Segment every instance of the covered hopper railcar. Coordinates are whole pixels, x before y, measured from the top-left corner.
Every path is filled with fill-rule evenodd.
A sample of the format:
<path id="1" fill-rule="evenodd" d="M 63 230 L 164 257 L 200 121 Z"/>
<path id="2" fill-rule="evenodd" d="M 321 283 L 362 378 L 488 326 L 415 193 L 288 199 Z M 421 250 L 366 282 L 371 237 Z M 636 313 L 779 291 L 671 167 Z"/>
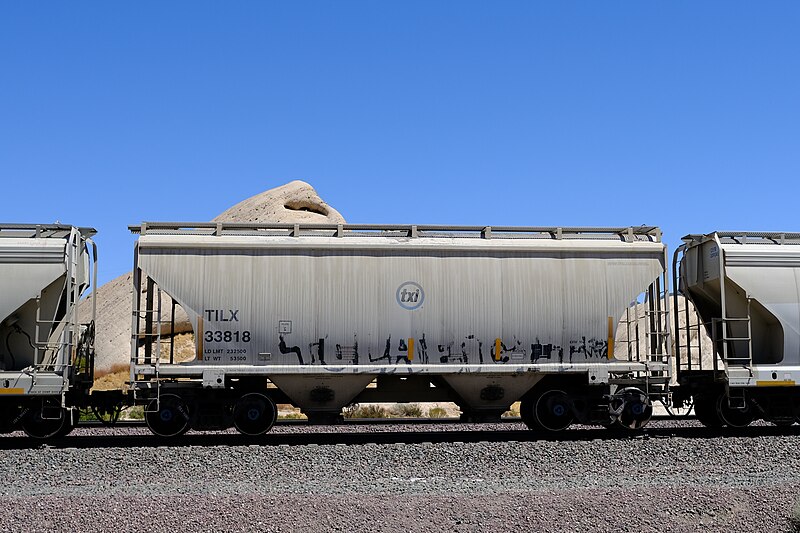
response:
<path id="1" fill-rule="evenodd" d="M 653 399 L 665 399 L 669 378 L 670 323 L 664 299 L 667 289 L 665 249 L 658 228 L 520 228 L 338 225 L 280 225 L 146 223 L 129 228 L 139 235 L 135 251 L 130 383 L 137 402 L 147 404 L 146 420 L 153 433 L 173 436 L 190 429 L 219 429 L 232 426 L 249 435 L 268 431 L 276 417 L 275 403 L 294 403 L 313 421 L 338 419 L 344 406 L 357 402 L 454 401 L 468 420 L 494 419 L 521 399 L 521 417 L 530 427 L 548 431 L 561 430 L 573 422 L 641 427 L 649 418 Z M 187 312 L 194 330 L 195 354 L 191 361 L 176 361 L 171 344 L 163 291 Z M 614 344 L 618 327 L 627 329 L 626 342 Z"/>
<path id="2" fill-rule="evenodd" d="M 676 338 L 689 339 L 676 345 L 677 388 L 674 399 L 675 404 L 693 404 L 698 419 L 708 426 L 742 427 L 759 418 L 781 425 L 794 423 L 800 413 L 800 234 L 752 232 L 716 232 L 704 235 L 687 235 L 674 255 L 673 268 L 676 288 L 687 298 L 674 300 L 676 330 L 682 334 Z M 699 341 L 703 331 L 711 338 L 710 350 Z M 693 317 L 690 302 L 694 304 L 698 317 Z"/>
<path id="3" fill-rule="evenodd" d="M 0 229 L 0 432 L 11 431 L 20 427 L 32 437 L 45 438 L 67 434 L 76 421 L 77 407 L 86 404 L 94 377 L 94 306 L 82 324 L 78 319 L 77 304 L 96 277 L 96 249 L 91 239 L 96 230 L 57 224 L 1 224 Z"/>

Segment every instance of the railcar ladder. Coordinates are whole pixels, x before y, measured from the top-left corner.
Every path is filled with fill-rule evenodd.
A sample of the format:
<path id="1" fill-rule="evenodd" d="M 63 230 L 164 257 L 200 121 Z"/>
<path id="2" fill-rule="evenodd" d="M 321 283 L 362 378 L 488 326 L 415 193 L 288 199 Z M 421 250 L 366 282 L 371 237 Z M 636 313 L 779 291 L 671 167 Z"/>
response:
<path id="1" fill-rule="evenodd" d="M 669 325 L 668 290 L 659 277 L 644 294 L 644 301 L 633 301 L 627 308 L 620 322 L 626 333 L 625 339 L 619 343 L 626 345 L 616 352 L 621 355 L 625 353 L 628 361 L 644 363 L 648 367 L 650 363 L 667 363 L 669 359 L 669 350 L 671 339 L 671 334 Z M 662 398 L 668 393 L 669 373 L 662 370 L 652 370 L 648 369 L 637 372 L 636 378 L 629 383 L 644 383 L 645 391 L 650 398 Z"/>
<path id="2" fill-rule="evenodd" d="M 671 333 L 669 325 L 669 296 L 667 284 L 660 277 L 647 289 L 645 301 L 645 319 L 647 352 L 646 357 L 647 363 L 668 363 L 671 339 Z M 659 397 L 663 398 L 667 395 L 670 376 L 668 371 L 656 370 L 647 372 L 645 376 L 646 392 L 650 398 Z"/>
<path id="3" fill-rule="evenodd" d="M 33 349 L 33 363 L 31 368 L 32 386 L 36 387 L 39 372 L 60 372 L 62 380 L 61 407 L 66 407 L 66 393 L 69 389 L 70 381 L 70 368 L 72 364 L 72 349 L 76 340 L 78 291 L 80 290 L 77 282 L 78 260 L 80 253 L 80 236 L 73 228 L 66 246 L 66 274 L 60 300 L 54 309 L 52 318 L 43 318 L 42 313 L 42 291 L 38 293 L 34 299 L 35 305 L 33 339 L 29 338 L 29 343 Z M 59 319 L 58 314 L 63 300 L 64 316 Z"/>
<path id="4" fill-rule="evenodd" d="M 717 362 L 716 357 L 712 356 L 713 363 L 711 368 L 704 367 L 703 361 L 704 357 L 702 341 L 706 332 L 711 330 L 711 323 L 704 322 L 689 296 L 683 289 L 683 280 L 681 270 L 682 258 L 679 262 L 679 257 L 683 257 L 685 245 L 681 245 L 674 255 L 672 264 L 674 293 L 673 299 L 676 369 L 679 374 L 684 371 L 690 372 L 703 371 L 717 371 Z M 686 338 L 684 343 L 681 338 L 681 332 L 685 332 Z M 680 321 L 682 316 L 686 324 L 682 328 Z M 680 305 L 679 296 L 683 298 L 683 306 Z M 712 353 L 714 348 L 712 344 Z"/>
<path id="5" fill-rule="evenodd" d="M 137 347 L 133 365 L 143 364 L 152 366 L 155 376 L 150 381 L 155 382 L 156 402 L 156 410 L 160 404 L 160 391 L 161 387 L 160 372 L 163 321 L 162 320 L 162 291 L 148 278 L 144 308 L 139 308 L 134 311 L 138 321 L 144 320 L 144 333 L 137 327 L 134 341 Z M 144 356 L 139 355 L 139 342 L 143 342 Z M 134 397 L 137 390 L 134 386 Z M 155 300 L 156 306 L 152 306 Z"/>
<path id="6" fill-rule="evenodd" d="M 712 340 L 716 353 L 720 355 L 725 374 L 729 378 L 725 383 L 729 407 L 735 409 L 745 409 L 747 405 L 743 387 L 730 387 L 730 376 L 733 370 L 742 370 L 752 378 L 752 331 L 750 307 L 751 299 L 748 295 L 747 302 L 747 317 L 726 317 L 713 319 L 712 332 L 715 336 Z M 745 329 L 738 326 L 745 323 L 746 329 L 745 335 L 735 333 L 735 329 Z M 744 346 L 744 353 L 738 352 L 740 348 Z M 718 365 L 715 357 L 715 371 Z"/>

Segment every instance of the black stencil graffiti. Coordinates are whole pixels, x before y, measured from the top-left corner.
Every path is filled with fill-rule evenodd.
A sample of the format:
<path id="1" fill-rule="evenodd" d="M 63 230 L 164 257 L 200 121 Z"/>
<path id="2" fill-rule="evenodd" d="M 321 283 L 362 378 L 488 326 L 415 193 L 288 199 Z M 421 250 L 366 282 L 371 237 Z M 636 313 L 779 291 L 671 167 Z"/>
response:
<path id="1" fill-rule="evenodd" d="M 584 335 L 578 340 L 571 340 L 569 350 L 569 361 L 572 362 L 574 354 L 582 354 L 584 358 L 595 358 L 602 359 L 607 358 L 607 354 L 608 346 L 607 341 L 593 338 L 588 340 Z"/>
<path id="2" fill-rule="evenodd" d="M 359 364 L 359 358 L 357 337 L 354 333 L 353 345 L 349 345 L 335 344 L 336 354 L 336 358 L 339 360 L 352 362 L 352 364 L 357 365 Z"/>
<path id="3" fill-rule="evenodd" d="M 482 342 L 473 335 L 467 335 L 461 344 L 461 350 L 463 357 L 464 362 L 468 364 L 469 357 L 474 349 L 474 345 L 477 344 L 478 348 L 478 353 L 481 363 L 483 359 L 482 348 Z M 469 347 L 469 350 L 466 348 Z"/>
<path id="4" fill-rule="evenodd" d="M 387 340 L 385 349 L 383 355 L 378 357 L 373 357 L 372 352 L 371 354 L 371 349 L 368 348 L 368 358 L 370 362 L 375 362 L 380 361 L 385 359 L 388 362 L 390 362 L 390 343 L 391 335 Z"/>
<path id="5" fill-rule="evenodd" d="M 317 342 L 311 343 L 309 345 L 309 350 L 311 354 L 311 364 L 313 365 L 317 359 L 321 365 L 326 365 L 325 358 L 325 342 L 324 338 L 320 338 Z M 316 348 L 316 358 L 315 355 L 315 346 Z"/>
<path id="6" fill-rule="evenodd" d="M 501 338 L 490 343 L 486 358 L 483 351 L 484 341 L 471 334 L 464 337 L 457 348 L 457 340 L 435 345 L 439 354 L 436 362 L 444 364 L 469 364 L 470 360 L 475 361 L 476 351 L 478 364 L 503 364 L 513 361 L 529 360 L 533 365 L 544 361 L 565 363 L 565 348 L 552 343 L 543 343 L 538 336 L 533 344 L 526 344 L 515 336 L 509 347 Z M 372 363 L 383 362 L 387 364 L 412 364 L 415 358 L 421 364 L 430 364 L 426 335 L 424 332 L 419 339 L 400 338 L 393 347 L 391 334 L 386 339 L 382 355 L 373 355 L 369 343 L 367 349 L 368 360 Z M 595 359 L 601 360 L 608 358 L 608 344 L 606 340 L 582 336 L 577 339 L 570 340 L 567 353 L 568 363 L 578 360 Z M 327 365 L 326 354 L 327 335 L 308 344 L 311 361 L 305 361 L 300 346 L 289 346 L 284 336 L 280 335 L 279 350 L 281 354 L 295 354 L 300 365 L 314 364 Z M 335 343 L 335 356 L 337 361 L 358 366 L 360 359 L 358 338 L 354 333 L 352 344 Z M 410 349 L 410 341 L 414 341 L 414 349 Z M 529 355 L 527 349 L 528 345 L 530 349 Z"/>
<path id="7" fill-rule="evenodd" d="M 411 360 L 408 356 L 408 347 L 404 338 L 400 339 L 397 350 L 402 353 L 392 356 L 391 351 L 391 334 L 386 341 L 383 355 L 374 358 L 368 349 L 368 357 L 370 362 L 375 362 L 385 360 L 391 364 L 393 356 L 395 358 L 394 364 L 398 364 L 401 360 L 407 364 L 411 364 Z"/>
<path id="8" fill-rule="evenodd" d="M 412 362 L 408 356 L 408 346 L 407 346 L 404 338 L 401 338 L 399 342 L 398 351 L 401 352 L 405 352 L 405 355 L 399 355 L 396 360 L 396 364 L 403 360 L 406 364 L 410 364 Z"/>
<path id="9" fill-rule="evenodd" d="M 461 342 L 460 352 L 456 352 L 453 348 L 455 345 L 455 341 L 437 345 L 437 348 L 440 354 L 439 359 L 441 363 L 455 363 L 470 364 L 470 356 L 474 354 L 475 346 L 477 343 L 478 361 L 481 365 L 485 363 L 483 356 L 483 341 L 478 338 L 474 335 L 467 335 Z M 515 340 L 516 347 L 510 350 L 501 341 L 501 352 L 500 357 L 496 357 L 494 351 L 494 345 L 490 350 L 489 361 L 496 364 L 501 364 L 509 362 L 509 356 L 501 354 L 505 352 L 520 353 L 524 354 L 524 349 L 521 348 L 521 342 Z"/>
<path id="10" fill-rule="evenodd" d="M 608 359 L 608 341 L 606 340 L 590 339 L 587 353 L 590 357 L 593 355 L 599 359 Z"/>
<path id="11" fill-rule="evenodd" d="M 461 353 L 462 355 L 461 362 L 468 364 L 471 351 L 466 350 L 469 344 L 474 350 L 474 343 L 477 343 L 478 359 L 480 364 L 484 364 L 483 342 L 474 335 L 467 335 L 461 345 Z M 508 362 L 509 358 L 508 356 L 502 356 L 502 353 L 508 351 L 507 347 L 501 342 L 501 357 L 495 357 L 495 348 L 493 343 L 490 352 L 489 362 L 502 364 Z"/>
<path id="12" fill-rule="evenodd" d="M 294 353 L 296 354 L 301 365 L 305 364 L 302 355 L 301 350 L 299 346 L 288 347 L 284 339 L 283 335 L 279 335 L 279 351 L 283 354 Z"/>
<path id="13" fill-rule="evenodd" d="M 541 359 L 551 360 L 554 352 L 558 355 L 559 361 L 563 363 L 563 350 L 560 346 L 556 346 L 552 344 L 542 344 L 539 338 L 537 336 L 535 344 L 531 344 L 531 363 L 536 363 Z"/>
<path id="14" fill-rule="evenodd" d="M 424 332 L 421 337 L 418 341 L 419 349 L 419 359 L 422 364 L 428 364 L 427 343 Z"/>
<path id="15" fill-rule="evenodd" d="M 440 362 L 445 364 L 455 362 L 459 362 L 464 364 L 468 363 L 467 353 L 464 350 L 464 343 L 462 343 L 462 349 L 461 353 L 454 353 L 453 350 L 454 342 L 451 342 L 446 345 L 438 345 L 437 348 L 440 354 Z"/>
<path id="16" fill-rule="evenodd" d="M 498 363 L 504 363 L 508 362 L 509 358 L 508 356 L 503 356 L 502 354 L 510 351 L 505 344 L 501 340 L 500 345 L 500 353 L 496 354 L 497 343 L 493 343 L 490 351 L 491 355 L 491 361 Z M 480 362 L 483 363 L 482 357 Z"/>

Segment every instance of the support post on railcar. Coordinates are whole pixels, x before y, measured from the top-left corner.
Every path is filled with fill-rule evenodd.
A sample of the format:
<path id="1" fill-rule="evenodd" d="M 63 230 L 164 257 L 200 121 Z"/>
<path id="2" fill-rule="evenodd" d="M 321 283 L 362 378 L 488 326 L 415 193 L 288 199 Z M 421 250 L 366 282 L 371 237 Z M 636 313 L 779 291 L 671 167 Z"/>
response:
<path id="1" fill-rule="evenodd" d="M 174 298 L 171 298 L 170 338 L 170 348 L 169 363 L 174 365 L 174 357 L 175 335 L 175 322 L 176 302 Z"/>
<path id="2" fill-rule="evenodd" d="M 148 275 L 146 288 L 145 315 L 145 325 L 144 340 L 145 364 L 152 364 L 152 344 L 153 312 L 152 307 L 154 287 L 154 282 Z"/>

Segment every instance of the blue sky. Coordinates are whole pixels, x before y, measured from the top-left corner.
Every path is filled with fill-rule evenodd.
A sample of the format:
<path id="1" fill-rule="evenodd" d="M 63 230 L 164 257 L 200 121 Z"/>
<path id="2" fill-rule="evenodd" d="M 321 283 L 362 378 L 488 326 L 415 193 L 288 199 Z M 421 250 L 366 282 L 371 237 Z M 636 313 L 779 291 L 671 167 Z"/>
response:
<path id="1" fill-rule="evenodd" d="M 3 193 L 1 222 L 62 222 L 97 227 L 102 282 L 130 270 L 132 242 L 126 226 L 145 220 L 207 221 L 240 200 L 297 178 L 307 181 L 350 222 L 515 225 L 661 225 L 672 248 L 684 234 L 724 229 L 800 231 L 797 196 L 800 168 L 800 2 L 141 2 L 0 2 L 0 181 Z"/>

